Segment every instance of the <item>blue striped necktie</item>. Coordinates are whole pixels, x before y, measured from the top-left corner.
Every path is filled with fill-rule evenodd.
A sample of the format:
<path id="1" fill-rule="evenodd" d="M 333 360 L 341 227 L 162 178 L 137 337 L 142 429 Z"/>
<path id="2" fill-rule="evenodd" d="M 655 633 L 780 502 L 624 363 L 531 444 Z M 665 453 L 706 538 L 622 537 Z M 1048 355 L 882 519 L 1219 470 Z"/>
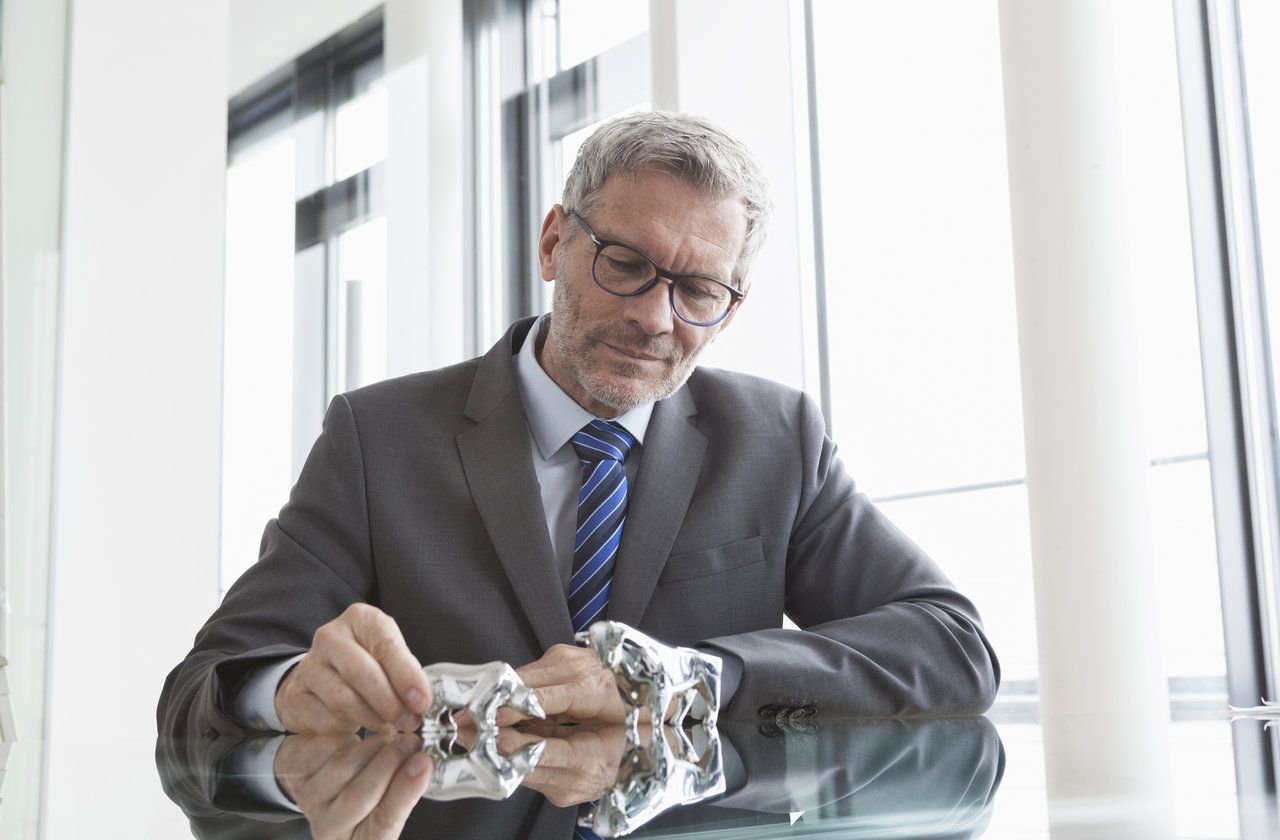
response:
<path id="1" fill-rule="evenodd" d="M 593 420 L 571 438 L 582 469 L 582 484 L 579 495 L 573 566 L 568 602 L 573 631 L 581 631 L 603 616 L 608 600 L 612 575 L 625 517 L 628 490 L 624 462 L 635 440 L 623 427 L 614 422 Z M 574 840 L 600 840 L 599 836 L 589 827 L 575 826 Z M 580 817 L 589 813 L 589 805 L 585 804 L 578 809 Z"/>
<path id="2" fill-rule="evenodd" d="M 603 616 L 608 601 L 611 579 L 625 518 L 628 488 L 623 463 L 636 440 L 621 426 L 613 421 L 593 420 L 570 439 L 582 466 L 582 484 L 578 499 L 577 526 L 568 601 L 573 631 L 578 632 Z"/>

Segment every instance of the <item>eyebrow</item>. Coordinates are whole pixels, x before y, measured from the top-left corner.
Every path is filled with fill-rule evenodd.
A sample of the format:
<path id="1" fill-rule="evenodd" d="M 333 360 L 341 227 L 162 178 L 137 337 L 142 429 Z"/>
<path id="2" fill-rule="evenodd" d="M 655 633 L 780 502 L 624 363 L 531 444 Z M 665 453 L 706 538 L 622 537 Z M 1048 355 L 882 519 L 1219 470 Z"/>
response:
<path id="1" fill-rule="evenodd" d="M 588 227 L 583 227 L 589 234 L 605 244 L 614 244 L 626 247 L 642 255 L 665 273 L 677 278 L 694 277 L 713 280 L 737 291 L 741 291 L 732 280 L 732 269 L 730 273 L 730 279 L 726 280 L 714 274 L 698 272 L 677 272 L 668 268 L 652 258 L 647 251 L 630 242 L 602 235 Z M 585 221 L 575 210 L 574 214 L 580 222 L 585 223 Z M 695 237 L 701 241 L 708 242 L 710 241 L 700 237 Z"/>

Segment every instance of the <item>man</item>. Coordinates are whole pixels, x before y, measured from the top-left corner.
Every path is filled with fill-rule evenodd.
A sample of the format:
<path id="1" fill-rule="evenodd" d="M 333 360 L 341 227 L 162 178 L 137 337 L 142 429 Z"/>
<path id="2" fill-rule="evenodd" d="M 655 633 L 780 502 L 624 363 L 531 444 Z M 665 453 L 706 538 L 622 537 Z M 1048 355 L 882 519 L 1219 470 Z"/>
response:
<path id="1" fill-rule="evenodd" d="M 645 112 L 610 121 L 583 144 L 560 203 L 546 215 L 538 245 L 542 277 L 556 283 L 551 316 L 518 321 L 485 356 L 456 366 L 379 383 L 335 398 L 289 502 L 265 530 L 261 558 L 233 587 L 166 683 L 158 711 L 161 734 L 183 735 L 254 728 L 307 732 L 411 730 L 430 701 L 423 663 L 504 661 L 514 664 L 549 715 L 619 722 L 624 710 L 610 676 L 587 650 L 572 646 L 573 631 L 601 617 L 621 621 L 672 645 L 692 645 L 724 659 L 723 719 L 811 715 L 854 716 L 981 712 L 992 702 L 999 669 L 971 602 L 853 486 L 811 400 L 799 392 L 750 376 L 694 368 L 701 351 L 730 325 L 747 294 L 749 266 L 762 240 L 768 203 L 758 166 L 740 143 L 700 118 Z M 781 629 L 784 612 L 803 630 Z"/>

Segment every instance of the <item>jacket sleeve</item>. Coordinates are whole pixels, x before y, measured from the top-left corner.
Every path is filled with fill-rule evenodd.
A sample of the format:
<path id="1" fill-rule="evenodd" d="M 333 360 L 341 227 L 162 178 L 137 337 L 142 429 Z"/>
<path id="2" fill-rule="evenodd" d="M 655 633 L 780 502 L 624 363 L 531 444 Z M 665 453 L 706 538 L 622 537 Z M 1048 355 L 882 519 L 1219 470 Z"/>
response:
<path id="1" fill-rule="evenodd" d="M 226 712 L 250 672 L 309 649 L 315 630 L 357 601 L 376 601 L 377 594 L 371 554 L 363 461 L 353 414 L 345 396 L 339 395 L 330 404 L 321 434 L 310 453 L 286 506 L 265 528 L 259 560 L 230 587 L 221 604 L 197 634 L 190 653 L 166 678 L 157 709 L 158 733 L 163 737 L 213 737 L 220 733 L 242 732 L 246 728 Z"/>
<path id="2" fill-rule="evenodd" d="M 983 631 L 978 612 L 924 552 L 895 527 L 863 493 L 858 492 L 824 430 L 819 410 L 808 397 L 801 397 L 798 458 L 802 471 L 800 501 L 790 537 L 786 567 L 785 613 L 802 629 L 770 629 L 708 639 L 704 645 L 738 657 L 742 661 L 741 682 L 722 714 L 731 720 L 795 713 L 850 717 L 973 714 L 989 708 L 999 683 L 999 663 Z"/>

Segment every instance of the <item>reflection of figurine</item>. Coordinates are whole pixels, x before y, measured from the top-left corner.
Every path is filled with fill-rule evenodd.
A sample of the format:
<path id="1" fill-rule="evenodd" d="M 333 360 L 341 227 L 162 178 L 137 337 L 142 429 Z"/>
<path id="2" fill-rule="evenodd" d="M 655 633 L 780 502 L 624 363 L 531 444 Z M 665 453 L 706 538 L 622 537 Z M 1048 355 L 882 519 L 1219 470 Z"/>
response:
<path id="1" fill-rule="evenodd" d="M 688 735 L 679 727 L 654 728 L 647 747 L 631 739 L 618 772 L 616 784 L 580 815 L 579 825 L 592 828 L 600 837 L 611 838 L 626 835 L 673 807 L 697 802 L 724 792 L 726 787 L 720 741 L 715 727 L 699 725 Z"/>
<path id="2" fill-rule="evenodd" d="M 697 700 L 701 700 L 706 711 L 699 709 L 702 723 L 713 727 L 717 719 L 720 696 L 721 659 L 690 648 L 668 646 L 627 625 L 610 621 L 599 621 L 575 636 L 579 644 L 590 646 L 604 666 L 613 673 L 627 710 L 626 726 L 632 743 L 638 743 L 639 711 L 646 708 L 654 725 L 660 725 L 671 702 L 675 700 L 677 705 L 669 722 L 679 728 Z"/>
<path id="3" fill-rule="evenodd" d="M 424 750 L 434 761 L 434 772 L 422 798 L 444 801 L 476 797 L 497 800 L 507 799 L 536 766 L 545 748 L 545 742 L 539 741 L 527 744 L 507 756 L 500 754 L 497 744 L 497 731 L 493 729 L 480 729 L 475 744 L 463 752 L 454 732 L 444 732 L 439 740 L 426 740 Z"/>
<path id="4" fill-rule="evenodd" d="M 478 729 L 496 729 L 496 715 L 500 706 L 509 706 L 526 715 L 538 718 L 546 717 L 535 695 L 507 663 L 496 661 L 478 665 L 466 665 L 444 662 L 431 664 L 423 668 L 431 684 L 433 702 L 423 715 L 423 731 L 435 731 L 442 727 L 448 730 L 457 729 L 453 714 L 459 711 L 467 711 Z"/>

